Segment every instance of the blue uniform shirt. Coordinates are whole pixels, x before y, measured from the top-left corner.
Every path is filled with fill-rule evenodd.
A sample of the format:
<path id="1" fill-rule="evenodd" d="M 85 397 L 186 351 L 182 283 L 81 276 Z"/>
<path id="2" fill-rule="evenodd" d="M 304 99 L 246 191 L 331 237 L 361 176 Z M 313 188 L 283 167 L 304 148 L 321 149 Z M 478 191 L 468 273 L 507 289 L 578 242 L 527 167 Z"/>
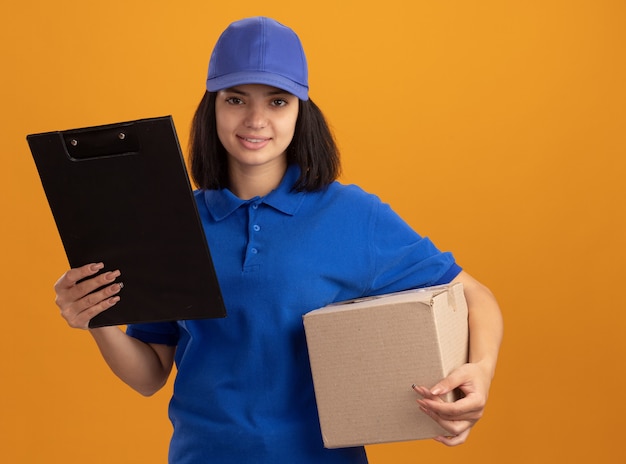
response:
<path id="1" fill-rule="evenodd" d="M 302 320 L 304 313 L 337 301 L 450 282 L 461 270 L 451 254 L 438 251 L 429 239 L 420 237 L 386 204 L 355 186 L 346 186 L 336 182 L 318 192 L 295 192 L 290 189 L 299 175 L 299 169 L 291 165 L 278 188 L 262 198 L 241 200 L 228 190 L 196 191 L 195 197 L 214 261 L 228 315 L 225 319 L 182 321 L 177 323 L 137 324 L 128 326 L 128 334 L 146 342 L 177 345 L 175 361 L 178 370 L 169 411 L 174 430 L 170 448 L 171 464 L 240 463 L 365 463 L 364 448 L 324 450 L 320 432 Z"/>

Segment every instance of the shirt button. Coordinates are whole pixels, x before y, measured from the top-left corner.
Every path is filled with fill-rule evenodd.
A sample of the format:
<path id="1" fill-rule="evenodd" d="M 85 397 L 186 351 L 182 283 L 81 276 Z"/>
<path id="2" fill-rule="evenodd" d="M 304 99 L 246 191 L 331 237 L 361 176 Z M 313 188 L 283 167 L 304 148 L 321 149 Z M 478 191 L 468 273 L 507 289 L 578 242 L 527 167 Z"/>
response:
<path id="1" fill-rule="evenodd" d="M 253 203 L 252 208 L 256 210 L 257 208 L 258 210 L 258 204 L 254 204 Z"/>
<path id="2" fill-rule="evenodd" d="M 256 248 L 252 248 L 251 251 L 251 253 L 256 254 L 258 253 L 258 250 Z"/>
<path id="3" fill-rule="evenodd" d="M 253 230 L 257 232 L 260 231 L 260 226 L 258 225 L 254 225 L 253 228 Z"/>

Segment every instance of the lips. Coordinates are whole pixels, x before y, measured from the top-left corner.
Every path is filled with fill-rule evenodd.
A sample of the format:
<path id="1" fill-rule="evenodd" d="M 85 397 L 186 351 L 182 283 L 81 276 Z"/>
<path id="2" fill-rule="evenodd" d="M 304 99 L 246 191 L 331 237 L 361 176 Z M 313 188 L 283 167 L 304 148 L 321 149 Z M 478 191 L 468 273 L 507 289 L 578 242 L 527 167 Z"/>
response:
<path id="1" fill-rule="evenodd" d="M 248 142 L 253 143 L 260 143 L 269 140 L 269 138 L 250 137 L 238 136 L 241 139 Z"/>
<path id="2" fill-rule="evenodd" d="M 237 136 L 240 141 L 242 145 L 249 149 L 259 149 L 264 147 L 272 138 L 256 137 Z"/>

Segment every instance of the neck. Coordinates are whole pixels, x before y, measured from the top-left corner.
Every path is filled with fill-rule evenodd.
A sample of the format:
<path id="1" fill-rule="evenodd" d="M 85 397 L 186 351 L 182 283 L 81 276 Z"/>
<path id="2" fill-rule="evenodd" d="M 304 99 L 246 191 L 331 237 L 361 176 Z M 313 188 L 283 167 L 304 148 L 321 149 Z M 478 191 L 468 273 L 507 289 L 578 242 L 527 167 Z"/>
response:
<path id="1" fill-rule="evenodd" d="M 261 166 L 243 166 L 232 163 L 229 166 L 229 170 L 230 190 L 239 198 L 246 200 L 256 197 L 263 197 L 278 187 L 286 171 L 287 167 L 286 159 L 279 162 Z"/>

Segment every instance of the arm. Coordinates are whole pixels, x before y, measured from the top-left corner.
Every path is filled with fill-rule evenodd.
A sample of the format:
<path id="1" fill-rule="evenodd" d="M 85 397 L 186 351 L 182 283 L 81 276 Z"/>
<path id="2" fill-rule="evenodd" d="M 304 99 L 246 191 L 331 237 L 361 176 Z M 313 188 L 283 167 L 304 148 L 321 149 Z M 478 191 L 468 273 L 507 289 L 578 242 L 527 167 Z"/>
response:
<path id="1" fill-rule="evenodd" d="M 461 272 L 452 282 L 463 282 L 465 296 L 468 304 L 469 344 L 469 362 L 454 371 L 448 376 L 430 389 L 423 387 L 414 387 L 423 398 L 418 400 L 421 410 L 440 424 L 451 435 L 443 437 L 436 437 L 438 441 L 450 446 L 465 442 L 473 425 L 482 417 L 488 396 L 489 390 L 495 371 L 499 349 L 503 332 L 503 324 L 500 310 L 495 298 L 489 289 L 465 272 Z M 439 398 L 443 395 L 459 387 L 466 396 L 453 403 L 447 403 Z"/>
<path id="2" fill-rule="evenodd" d="M 153 394 L 165 384 L 173 366 L 175 347 L 155 344 L 148 344 L 127 335 L 117 327 L 103 327 L 89 330 L 97 344 L 105 360 L 114 373 L 132 388 L 146 396 Z M 89 320 L 117 303 L 120 298 L 118 294 L 123 285 L 114 281 L 121 275 L 118 270 L 91 277 L 103 268 L 102 262 L 68 270 L 55 284 L 56 302 L 61 311 L 61 315 L 71 327 L 87 329 Z"/>
<path id="3" fill-rule="evenodd" d="M 172 369 L 175 350 L 175 347 L 157 344 L 148 344 L 129 336 L 117 327 L 103 327 L 89 330 L 98 346 L 103 357 L 113 372 L 123 381 L 132 388 L 145 396 L 149 396 L 155 393 L 164 386 Z"/>

